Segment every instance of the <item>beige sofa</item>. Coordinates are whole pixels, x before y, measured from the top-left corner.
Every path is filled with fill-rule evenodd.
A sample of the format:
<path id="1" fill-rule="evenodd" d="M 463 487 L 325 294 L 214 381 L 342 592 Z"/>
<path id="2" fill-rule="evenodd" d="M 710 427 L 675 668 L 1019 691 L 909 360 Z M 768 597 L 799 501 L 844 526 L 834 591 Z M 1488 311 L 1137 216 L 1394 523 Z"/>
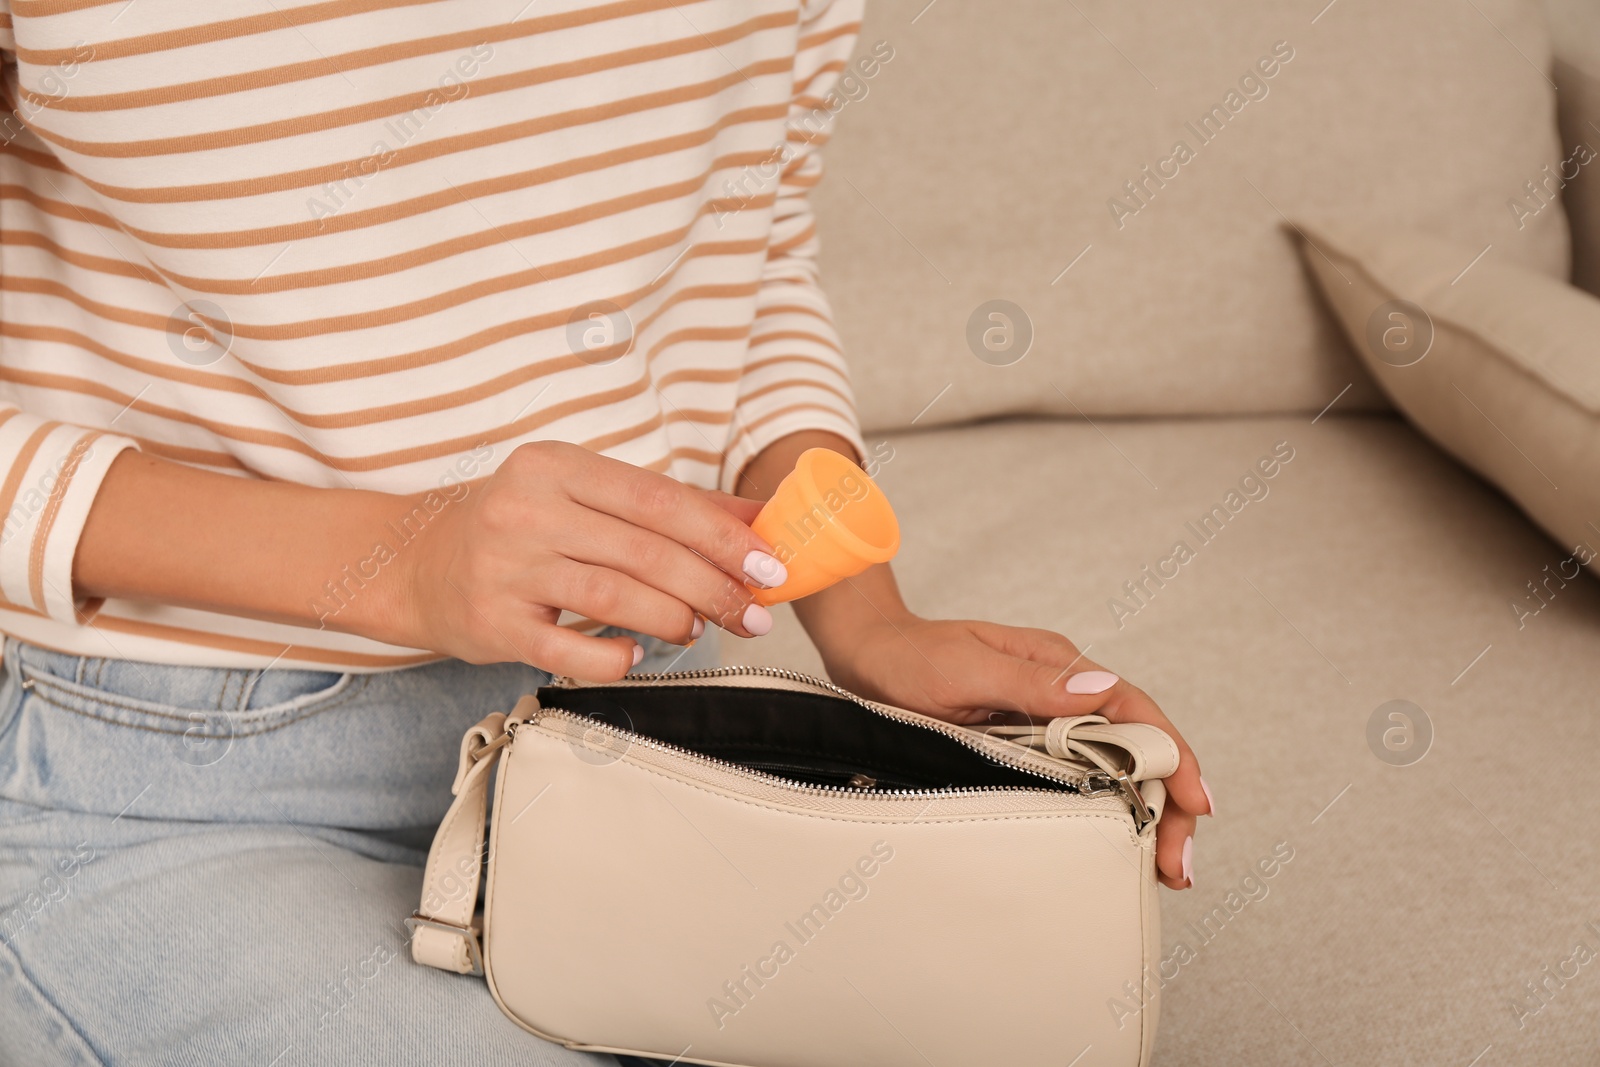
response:
<path id="1" fill-rule="evenodd" d="M 852 363 L 868 440 L 893 450 L 880 475 L 903 520 L 900 580 L 919 611 L 1055 628 L 1157 696 L 1199 752 L 1221 814 L 1201 824 L 1192 892 L 1164 893 L 1162 1065 L 1343 1064 L 1563 1065 L 1600 1063 L 1600 594 L 1590 575 L 1552 584 L 1549 572 L 1571 553 L 1395 415 L 1354 356 L 1299 259 L 1285 218 L 1338 216 L 1434 233 L 1548 276 L 1600 282 L 1600 162 L 1545 203 L 1525 188 L 1581 139 L 1600 148 L 1600 9 L 1590 0 L 1553 1 L 1551 16 L 1525 0 L 1226 0 L 1210 5 L 872 0 L 860 54 L 887 40 L 891 60 L 853 73 L 817 200 L 826 279 Z M 724 651 L 729 658 L 820 669 L 788 611 L 771 637 Z M 1016 305 L 1010 322 L 972 314 L 994 298 Z M 1293 854 L 1271 880 L 1250 877 L 1274 851 Z M 1275 475 L 1247 479 L 1277 449 Z"/>

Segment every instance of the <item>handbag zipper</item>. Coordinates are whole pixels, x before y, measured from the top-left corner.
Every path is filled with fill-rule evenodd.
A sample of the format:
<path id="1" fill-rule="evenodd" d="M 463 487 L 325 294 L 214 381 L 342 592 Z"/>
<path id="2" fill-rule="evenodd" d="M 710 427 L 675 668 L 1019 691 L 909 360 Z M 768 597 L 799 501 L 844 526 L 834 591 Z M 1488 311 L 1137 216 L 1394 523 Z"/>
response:
<path id="1" fill-rule="evenodd" d="M 891 706 L 867 700 L 832 682 L 786 668 L 762 666 L 729 666 L 625 677 L 602 687 L 637 687 L 666 682 L 705 680 L 735 677 L 771 677 L 803 685 L 849 701 L 876 714 L 904 724 L 939 732 L 987 758 L 1046 781 L 1071 786 L 1071 791 L 1085 797 L 1101 797 L 1124 791 L 1124 784 L 1110 774 L 1097 770 L 1079 774 L 1063 769 L 1057 776 L 1002 751 L 991 751 L 975 741 L 969 731 Z M 1004 786 L 968 787 L 961 790 L 878 790 L 799 783 L 711 757 L 581 716 L 574 717 L 656 748 L 748 774 L 752 774 L 799 789 L 850 794 L 933 796 L 958 795 L 964 792 L 983 792 L 1023 788 Z M 569 676 L 560 676 L 551 682 L 554 688 L 568 689 L 584 688 Z M 545 710 L 575 715 L 562 709 L 539 709 L 533 721 Z"/>
<path id="2" fill-rule="evenodd" d="M 862 796 L 908 798 L 941 798 L 980 795 L 1001 792 L 1029 792 L 1025 786 L 981 786 L 950 788 L 904 789 L 872 789 L 801 782 L 707 755 L 597 720 L 589 716 L 559 708 L 539 707 L 526 722 L 533 726 L 548 718 L 558 718 L 586 730 L 595 730 L 619 739 L 627 746 L 637 745 L 721 771 L 766 782 L 791 791 L 820 796 Z M 1084 798 L 1105 797 L 1120 791 L 1116 779 L 1102 772 L 1083 776 L 1084 784 L 1063 780 L 1057 783 L 1073 786 L 1067 791 Z M 507 735 L 513 743 L 521 722 L 513 721 L 506 724 Z M 1042 775 L 1035 775 L 1049 781 L 1057 781 Z"/>

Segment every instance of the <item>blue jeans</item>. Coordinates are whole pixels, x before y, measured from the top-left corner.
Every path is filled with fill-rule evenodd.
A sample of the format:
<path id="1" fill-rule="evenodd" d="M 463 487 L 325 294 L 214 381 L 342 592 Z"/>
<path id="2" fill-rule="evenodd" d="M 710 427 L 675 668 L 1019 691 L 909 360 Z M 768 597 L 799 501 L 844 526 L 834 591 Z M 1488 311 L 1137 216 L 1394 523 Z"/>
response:
<path id="1" fill-rule="evenodd" d="M 571 1051 L 528 1035 L 500 1013 L 482 981 L 413 964 L 402 920 L 417 908 L 426 849 L 449 801 L 461 733 L 488 712 L 507 709 L 549 676 L 522 664 L 477 667 L 453 660 L 378 674 L 178 667 L 64 655 L 6 639 L 0 695 L 0 1067 L 75 1065 L 392 1065 L 616 1065 L 612 1057 Z M 715 646 L 704 638 L 689 652 L 646 637 L 641 671 L 714 665 Z"/>

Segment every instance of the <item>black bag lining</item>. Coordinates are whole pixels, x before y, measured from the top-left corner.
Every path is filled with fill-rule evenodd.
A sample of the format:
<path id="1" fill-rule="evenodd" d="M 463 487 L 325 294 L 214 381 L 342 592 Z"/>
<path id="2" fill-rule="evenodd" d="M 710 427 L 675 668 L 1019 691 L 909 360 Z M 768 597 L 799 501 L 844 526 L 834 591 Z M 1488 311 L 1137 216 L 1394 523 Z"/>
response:
<path id="1" fill-rule="evenodd" d="M 936 789 L 990 786 L 1070 791 L 1069 786 L 1001 764 L 941 733 L 881 716 L 840 697 L 801 692 L 722 686 L 674 685 L 646 687 L 593 686 L 569 689 L 545 687 L 537 693 L 541 706 L 561 709 L 711 757 L 807 784 L 844 786 L 857 774 L 874 780 L 876 789 Z"/>

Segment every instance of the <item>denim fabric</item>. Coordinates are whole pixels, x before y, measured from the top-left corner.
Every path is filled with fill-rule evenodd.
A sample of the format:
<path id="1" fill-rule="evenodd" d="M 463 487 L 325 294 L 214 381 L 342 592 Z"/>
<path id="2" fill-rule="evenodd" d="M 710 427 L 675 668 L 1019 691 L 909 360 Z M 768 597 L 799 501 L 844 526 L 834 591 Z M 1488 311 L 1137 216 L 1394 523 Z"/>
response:
<path id="1" fill-rule="evenodd" d="M 482 981 L 412 964 L 402 919 L 416 909 L 427 846 L 448 804 L 461 733 L 491 710 L 506 710 L 549 676 L 521 664 L 477 667 L 453 660 L 378 674 L 181 667 L 65 655 L 6 639 L 0 693 L 0 1067 L 76 1065 L 473 1065 L 612 1065 L 614 1058 L 570 1051 L 527 1034 L 500 1013 Z M 703 638 L 690 652 L 646 637 L 640 672 L 715 664 L 715 644 Z"/>

